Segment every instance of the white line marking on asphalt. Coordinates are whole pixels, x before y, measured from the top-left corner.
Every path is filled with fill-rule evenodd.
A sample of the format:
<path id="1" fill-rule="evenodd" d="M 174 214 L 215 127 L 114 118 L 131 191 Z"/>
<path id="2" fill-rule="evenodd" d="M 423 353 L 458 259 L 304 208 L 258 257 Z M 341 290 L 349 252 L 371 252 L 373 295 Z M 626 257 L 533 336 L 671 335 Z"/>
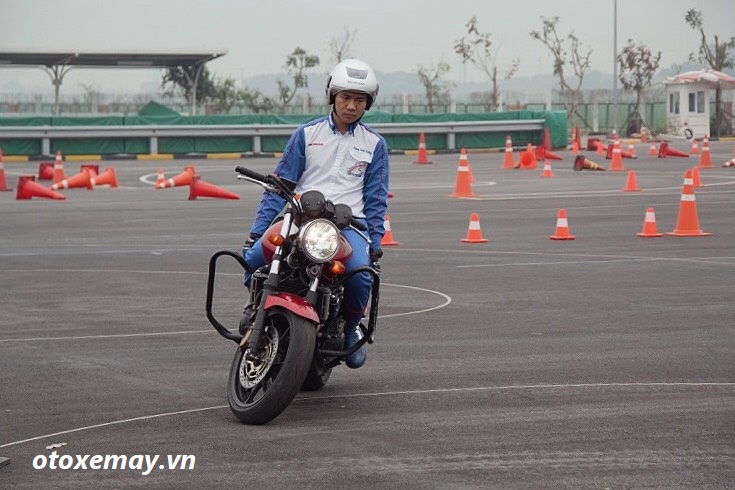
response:
<path id="1" fill-rule="evenodd" d="M 518 385 L 435 389 L 394 391 L 370 393 L 359 393 L 296 398 L 293 402 L 352 398 L 397 396 L 435 394 L 454 393 L 463 392 L 468 393 L 484 391 L 539 390 L 616 388 L 709 388 L 714 387 L 735 388 L 735 382 L 632 382 L 628 383 L 595 383 Z M 3 448 L 68 434 L 129 423 L 167 417 L 228 408 L 227 404 L 214 406 L 161 413 L 124 419 L 80 427 L 10 442 L 0 445 Z"/>

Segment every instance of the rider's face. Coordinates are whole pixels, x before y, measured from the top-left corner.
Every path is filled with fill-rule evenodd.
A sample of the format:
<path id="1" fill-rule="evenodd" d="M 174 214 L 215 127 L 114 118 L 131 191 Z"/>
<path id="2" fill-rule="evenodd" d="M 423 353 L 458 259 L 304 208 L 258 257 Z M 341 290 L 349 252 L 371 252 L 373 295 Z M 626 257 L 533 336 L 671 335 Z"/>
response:
<path id="1" fill-rule="evenodd" d="M 334 112 L 339 119 L 346 124 L 351 124 L 361 118 L 365 111 L 367 103 L 368 97 L 366 94 L 357 92 L 341 91 L 335 95 Z"/>

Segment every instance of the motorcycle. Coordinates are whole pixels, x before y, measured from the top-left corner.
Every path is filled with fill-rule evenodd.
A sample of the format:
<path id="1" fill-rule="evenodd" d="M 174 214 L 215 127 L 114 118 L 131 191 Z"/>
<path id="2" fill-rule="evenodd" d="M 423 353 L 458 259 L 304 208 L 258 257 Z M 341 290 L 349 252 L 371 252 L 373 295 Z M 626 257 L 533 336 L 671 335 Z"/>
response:
<path id="1" fill-rule="evenodd" d="M 287 204 L 259 241 L 267 264 L 253 271 L 240 254 L 229 250 L 218 250 L 210 257 L 207 286 L 206 311 L 208 320 L 221 336 L 238 344 L 230 367 L 227 388 L 228 403 L 234 415 L 244 424 L 264 424 L 279 416 L 291 403 L 300 390 L 315 391 L 326 385 L 332 370 L 366 343 L 372 343 L 377 323 L 380 282 L 380 268 L 377 262 L 346 273 L 344 264 L 352 253 L 352 247 L 339 231 L 348 227 L 364 234 L 366 227 L 363 222 L 355 219 L 349 206 L 330 202 L 318 190 L 310 190 L 299 196 L 295 193 L 296 183 L 272 174 L 266 176 L 238 165 L 236 178 L 254 183 L 284 198 Z M 236 332 L 231 331 L 215 318 L 212 309 L 218 260 L 224 257 L 234 258 L 242 268 L 252 274 L 249 298 Z M 354 274 L 368 272 L 373 279 L 367 325 L 360 323 L 362 338 L 350 348 L 344 349 L 344 321 L 341 310 L 345 283 Z"/>

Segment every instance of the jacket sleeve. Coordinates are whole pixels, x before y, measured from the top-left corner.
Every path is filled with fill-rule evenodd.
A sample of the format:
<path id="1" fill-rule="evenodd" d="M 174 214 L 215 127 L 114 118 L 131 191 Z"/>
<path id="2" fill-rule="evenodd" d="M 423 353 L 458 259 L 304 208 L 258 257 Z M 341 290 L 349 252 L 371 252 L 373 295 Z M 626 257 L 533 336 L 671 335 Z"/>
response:
<path id="1" fill-rule="evenodd" d="M 381 137 L 373 153 L 373 158 L 366 172 L 366 178 L 363 193 L 364 210 L 371 242 L 370 249 L 379 249 L 381 241 L 385 232 L 384 222 L 387 206 L 389 179 L 389 160 L 387 146 L 385 139 Z"/>
<path id="2" fill-rule="evenodd" d="M 305 166 L 305 140 L 303 126 L 295 131 L 291 136 L 285 148 L 281 158 L 274 171 L 275 175 L 295 181 L 298 181 L 303 173 Z M 265 191 L 262 196 L 256 212 L 254 222 L 250 230 L 250 234 L 256 234 L 260 236 L 266 231 L 272 222 L 285 205 L 286 201 L 278 195 Z"/>

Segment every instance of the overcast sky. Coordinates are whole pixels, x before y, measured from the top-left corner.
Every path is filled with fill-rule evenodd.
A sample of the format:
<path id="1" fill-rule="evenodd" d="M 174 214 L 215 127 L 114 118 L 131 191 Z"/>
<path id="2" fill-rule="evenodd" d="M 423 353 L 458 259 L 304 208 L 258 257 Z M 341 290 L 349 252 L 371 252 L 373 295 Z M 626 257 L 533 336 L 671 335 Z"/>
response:
<path id="1" fill-rule="evenodd" d="M 551 58 L 547 48 L 528 34 L 543 27 L 541 17 L 559 16 L 558 32 L 562 36 L 573 32 L 585 48 L 592 48 L 592 69 L 612 72 L 614 55 L 614 0 L 365 0 L 361 1 L 275 0 L 0 0 L 0 51 L 49 50 L 109 51 L 226 50 L 228 55 L 207 65 L 215 75 L 243 79 L 258 74 L 279 73 L 288 54 L 297 46 L 321 58 L 321 65 L 312 75 L 325 73 L 332 64 L 329 42 L 343 35 L 345 28 L 356 35 L 350 55 L 364 59 L 378 71 L 416 71 L 419 66 L 429 68 L 443 61 L 453 66 L 447 77 L 459 81 L 481 81 L 487 77 L 471 66 L 464 68 L 453 48 L 454 42 L 466 34 L 466 23 L 475 14 L 480 31 L 492 33 L 500 70 L 515 58 L 520 60 L 519 76 L 552 72 Z M 662 53 L 661 67 L 685 61 L 689 53 L 698 49 L 699 35 L 684 22 L 685 13 L 690 7 L 703 11 L 706 34 L 726 39 L 735 35 L 735 0 L 617 0 L 618 20 L 618 51 L 630 38 Z M 161 82 L 158 70 L 94 70 L 94 76 L 77 74 L 72 70 L 64 81 L 64 91 L 80 91 L 81 82 L 103 92 L 137 92 L 142 83 Z M 0 69 L 0 92 L 8 92 L 11 78 L 32 89 L 50 90 L 48 77 L 41 69 Z"/>

